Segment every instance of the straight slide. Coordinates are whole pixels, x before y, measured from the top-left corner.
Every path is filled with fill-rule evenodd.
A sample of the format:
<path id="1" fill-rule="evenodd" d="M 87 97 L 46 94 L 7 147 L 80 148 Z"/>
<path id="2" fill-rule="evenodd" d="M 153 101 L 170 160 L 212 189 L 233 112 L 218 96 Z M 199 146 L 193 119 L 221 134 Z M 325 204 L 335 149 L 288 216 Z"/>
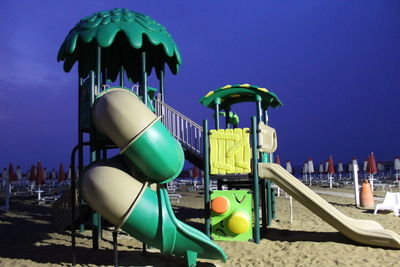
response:
<path id="1" fill-rule="evenodd" d="M 335 208 L 325 200 L 310 189 L 284 169 L 282 166 L 272 163 L 258 163 L 258 170 L 260 178 L 264 178 L 269 179 L 275 183 L 307 208 L 329 224 L 350 239 L 363 244 L 374 246 L 394 248 L 399 249 L 400 247 L 400 236 L 393 231 L 384 229 L 378 222 L 370 220 L 359 220 L 353 219 L 345 215 Z"/>

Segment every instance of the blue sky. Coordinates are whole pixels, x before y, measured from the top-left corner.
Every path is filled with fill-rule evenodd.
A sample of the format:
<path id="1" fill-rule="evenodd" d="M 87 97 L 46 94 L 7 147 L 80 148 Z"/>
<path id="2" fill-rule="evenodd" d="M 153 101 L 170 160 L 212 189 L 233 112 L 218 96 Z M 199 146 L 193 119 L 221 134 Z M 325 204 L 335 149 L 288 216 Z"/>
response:
<path id="1" fill-rule="evenodd" d="M 167 71 L 166 84 L 166 102 L 198 123 L 204 118 L 210 118 L 211 111 L 200 105 L 197 101 L 209 91 L 227 84 L 242 83 L 258 84 L 277 94 L 284 104 L 280 109 L 270 111 L 270 125 L 278 130 L 278 153 L 282 161 L 289 160 L 298 165 L 311 156 L 318 163 L 333 155 L 335 161 L 349 161 L 354 156 L 363 161 L 372 150 L 378 161 L 391 161 L 400 154 L 400 122 L 398 108 L 400 97 L 399 87 L 400 83 L 400 3 L 396 1 L 219 1 L 65 1 L 39 1 L 3 0 L 0 9 L 0 99 L 1 146 L 0 167 L 6 167 L 11 162 L 26 169 L 40 159 L 47 168 L 57 167 L 60 161 L 68 166 L 70 151 L 77 141 L 77 82 L 76 67 L 69 73 L 63 73 L 62 64 L 56 61 L 57 52 L 68 32 L 80 19 L 93 13 L 114 8 L 125 8 L 148 15 L 166 27 L 175 40 L 181 52 L 183 60 L 179 74 L 175 76 Z M 242 126 L 247 128 L 250 115 L 254 115 L 255 105 L 243 104 L 234 108 L 243 121 Z"/>

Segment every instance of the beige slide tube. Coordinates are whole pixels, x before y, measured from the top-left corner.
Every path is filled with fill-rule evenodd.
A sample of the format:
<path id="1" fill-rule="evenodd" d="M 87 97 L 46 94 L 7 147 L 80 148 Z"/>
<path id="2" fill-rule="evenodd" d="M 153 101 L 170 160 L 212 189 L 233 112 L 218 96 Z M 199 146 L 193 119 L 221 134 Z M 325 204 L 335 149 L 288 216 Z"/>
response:
<path id="1" fill-rule="evenodd" d="M 395 248 L 400 249 L 400 236 L 393 231 L 384 229 L 378 222 L 370 220 L 359 220 L 351 218 L 342 213 L 306 186 L 300 181 L 289 173 L 283 167 L 278 164 L 270 163 L 259 163 L 258 166 L 259 177 L 269 179 L 275 183 L 307 208 L 340 232 L 350 239 L 360 243 L 374 246 Z"/>

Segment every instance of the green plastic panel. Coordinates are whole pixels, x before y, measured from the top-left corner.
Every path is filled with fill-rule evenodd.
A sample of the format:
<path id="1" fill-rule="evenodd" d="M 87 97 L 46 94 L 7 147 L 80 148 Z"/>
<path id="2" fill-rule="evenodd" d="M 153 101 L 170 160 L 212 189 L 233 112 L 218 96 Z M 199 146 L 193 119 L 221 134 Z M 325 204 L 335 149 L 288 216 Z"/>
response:
<path id="1" fill-rule="evenodd" d="M 184 161 L 184 153 L 181 146 L 173 137 L 159 119 L 152 125 L 147 128 L 136 141 L 133 142 L 130 146 L 123 154 L 134 165 L 137 170 L 151 181 L 159 183 L 166 183 L 177 177 L 180 173 L 183 167 Z"/>
<path id="2" fill-rule="evenodd" d="M 245 190 L 235 190 L 225 191 L 217 190 L 212 192 L 211 197 L 211 204 L 213 199 L 221 196 L 227 198 L 229 202 L 229 209 L 225 213 L 221 214 L 211 211 L 211 229 L 212 233 L 211 236 L 213 240 L 228 241 L 249 241 L 253 238 L 252 231 L 252 195 L 249 191 Z M 240 211 L 248 214 L 250 221 L 250 226 L 247 232 L 240 234 L 236 234 L 231 231 L 228 226 L 228 222 L 231 215 L 237 211 Z"/>

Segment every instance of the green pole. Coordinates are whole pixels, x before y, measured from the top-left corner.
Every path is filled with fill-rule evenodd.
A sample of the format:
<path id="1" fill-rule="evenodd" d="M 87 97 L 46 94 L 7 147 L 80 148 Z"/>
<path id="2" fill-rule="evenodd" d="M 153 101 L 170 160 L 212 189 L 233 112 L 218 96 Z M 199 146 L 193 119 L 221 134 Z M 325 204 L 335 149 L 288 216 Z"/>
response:
<path id="1" fill-rule="evenodd" d="M 251 119 L 252 125 L 251 123 L 252 141 L 252 154 L 253 162 L 252 160 L 253 182 L 253 191 L 254 213 L 254 242 L 258 244 L 260 241 L 260 233 L 259 210 L 259 188 L 258 165 L 258 144 L 257 139 L 258 135 L 257 130 L 257 118 L 253 115 Z"/>
<path id="2" fill-rule="evenodd" d="M 100 227 L 101 227 L 99 214 L 93 211 L 92 216 L 92 245 L 93 249 L 99 249 L 100 233 Z M 96 78 L 97 92 L 94 90 L 94 85 L 92 89 L 91 100 L 91 104 L 95 103 L 94 102 L 95 97 L 96 93 L 100 91 L 101 81 L 101 47 L 97 45 L 96 70 Z M 95 145 L 90 148 L 91 153 L 90 158 L 90 162 L 93 162 L 97 160 L 97 154 L 96 147 Z M 92 128 L 90 136 L 90 140 L 91 144 L 96 142 L 96 137 L 95 130 L 92 126 Z"/>
<path id="3" fill-rule="evenodd" d="M 220 120 L 219 116 L 221 100 L 220 98 L 216 98 L 215 101 L 215 129 L 218 130 L 219 130 L 220 126 Z"/>
<path id="4" fill-rule="evenodd" d="M 262 230 L 262 234 L 266 236 L 266 231 L 268 224 L 268 200 L 267 186 L 268 182 L 266 179 L 262 179 L 261 181 L 260 179 L 261 191 L 260 189 L 261 197 L 261 206 Z M 262 117 L 263 112 L 262 107 L 262 99 L 258 96 L 256 96 L 256 104 L 257 124 L 257 130 L 258 128 L 258 124 L 262 121 L 263 115 Z M 265 153 L 259 153 L 260 161 L 265 163 L 264 158 L 264 154 L 267 154 Z"/>
<path id="5" fill-rule="evenodd" d="M 141 93 L 142 99 L 145 105 L 147 106 L 147 81 L 146 62 L 146 52 L 144 51 L 142 51 L 141 56 L 142 67 L 141 74 Z"/>
<path id="6" fill-rule="evenodd" d="M 81 145 L 83 141 L 83 134 L 81 124 L 81 117 L 84 116 L 80 113 L 84 112 L 81 110 L 82 94 L 81 89 L 82 91 L 83 82 L 83 78 L 79 78 L 79 82 L 78 103 L 78 144 Z M 82 175 L 83 165 L 83 148 L 81 147 L 78 154 L 78 166 L 79 174 Z M 82 214 L 82 211 L 83 199 L 80 193 L 78 198 L 79 208 L 79 214 Z M 80 220 L 79 229 L 81 233 L 85 231 L 85 227 L 84 223 Z"/>
<path id="7" fill-rule="evenodd" d="M 208 120 L 203 120 L 203 143 L 204 165 L 204 198 L 205 220 L 205 233 L 209 238 L 210 236 L 210 226 L 211 228 L 210 221 L 210 179 L 209 158 L 209 140 L 208 135 L 209 137 L 208 128 Z"/>

